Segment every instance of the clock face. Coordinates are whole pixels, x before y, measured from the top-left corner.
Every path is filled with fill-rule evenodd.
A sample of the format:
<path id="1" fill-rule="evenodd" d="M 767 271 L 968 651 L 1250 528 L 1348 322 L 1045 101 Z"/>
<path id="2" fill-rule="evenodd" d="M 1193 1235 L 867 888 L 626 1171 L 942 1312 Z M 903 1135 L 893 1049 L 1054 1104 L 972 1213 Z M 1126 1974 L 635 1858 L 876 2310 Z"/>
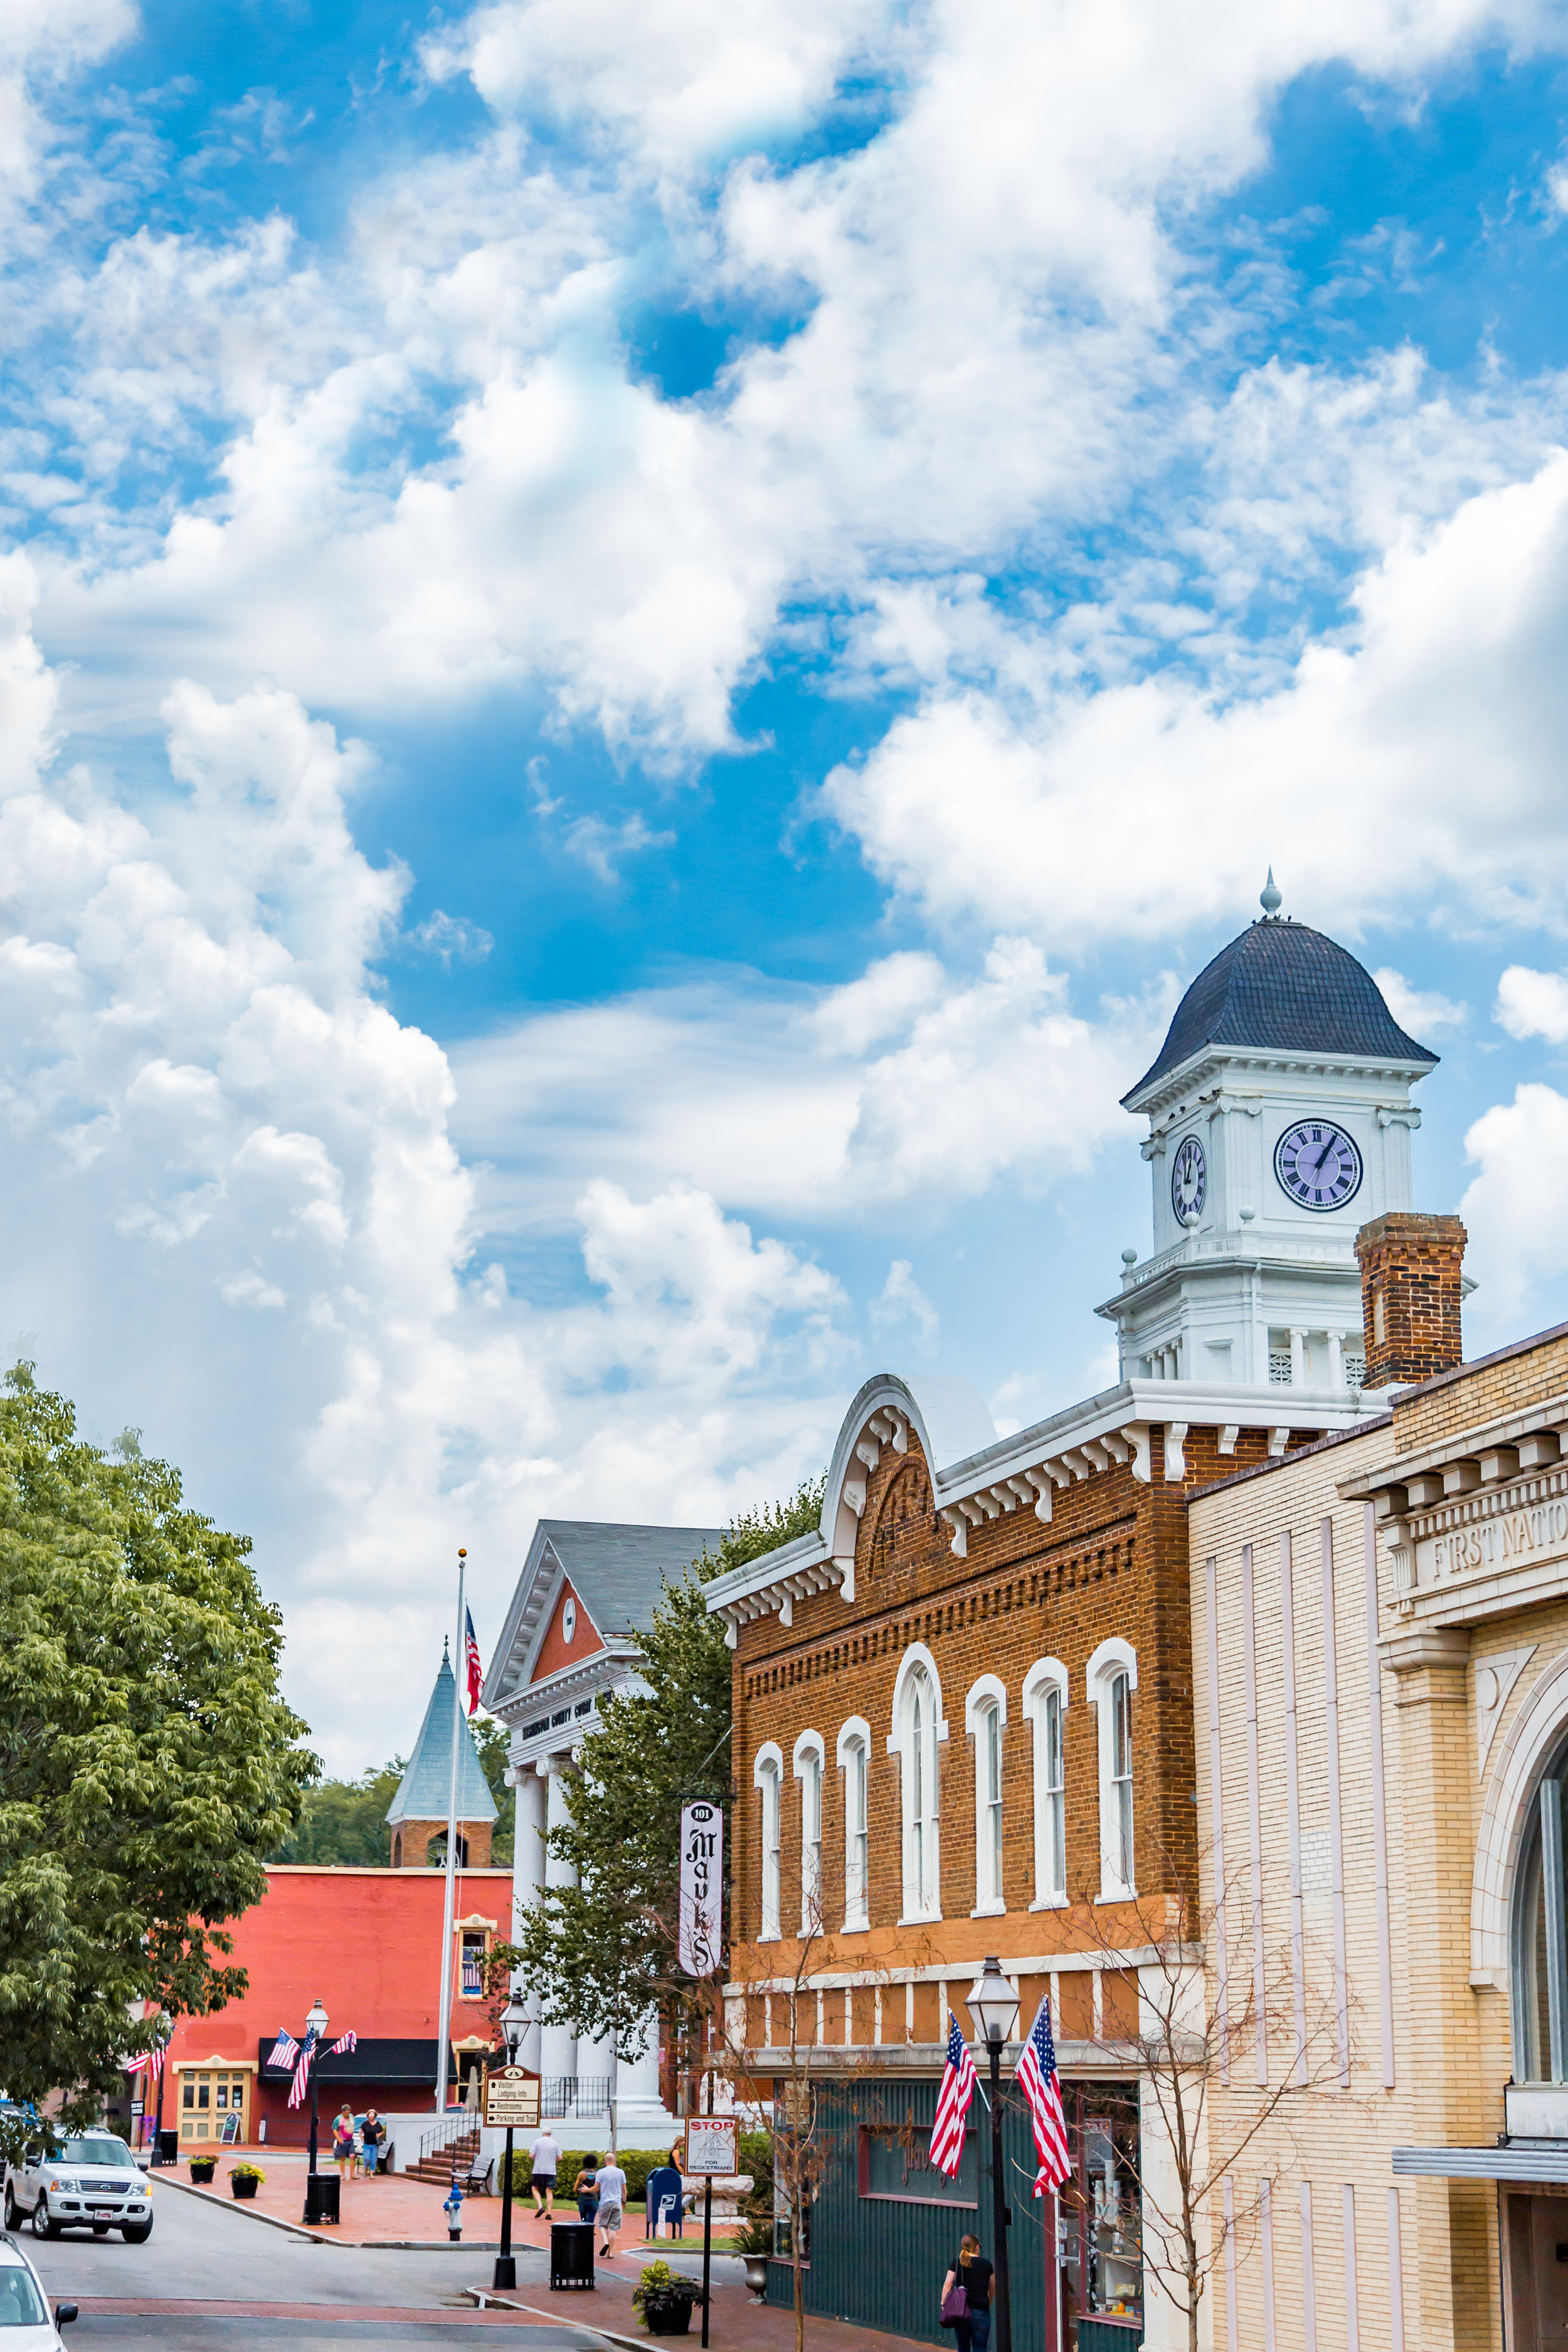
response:
<path id="1" fill-rule="evenodd" d="M 1281 1138 L 1275 1152 L 1275 1167 L 1279 1182 L 1289 1197 L 1300 1206 L 1317 1213 L 1343 1207 L 1356 1193 L 1363 1181 L 1363 1164 L 1357 1146 L 1344 1131 L 1328 1120 L 1308 1119 L 1291 1127 Z"/>
<path id="2" fill-rule="evenodd" d="M 1173 1205 L 1179 1222 L 1185 1223 L 1197 1217 L 1203 1209 L 1206 1192 L 1206 1163 L 1202 1145 L 1195 1136 L 1187 1136 L 1174 1154 L 1171 1183 Z"/>

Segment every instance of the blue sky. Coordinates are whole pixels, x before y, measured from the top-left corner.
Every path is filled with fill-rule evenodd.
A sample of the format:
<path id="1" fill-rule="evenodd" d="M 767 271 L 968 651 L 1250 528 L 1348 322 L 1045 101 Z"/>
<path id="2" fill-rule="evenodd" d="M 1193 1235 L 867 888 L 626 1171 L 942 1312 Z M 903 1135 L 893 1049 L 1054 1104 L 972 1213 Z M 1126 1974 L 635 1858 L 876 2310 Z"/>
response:
<path id="1" fill-rule="evenodd" d="M 1270 862 L 1292 912 L 1352 945 L 1442 1065 L 1424 1087 L 1418 1197 L 1469 1224 L 1472 1346 L 1568 1318 L 1567 466 L 1568 16 L 1535 5 L 1120 0 L 1116 8 L 843 0 L 508 0 L 426 16 L 387 6 L 20 0 L 0 31 L 6 331 L 0 395 L 0 938 L 10 1325 L 101 1437 L 135 1424 L 219 1518 L 247 1528 L 289 1629 L 289 1683 L 336 1768 L 378 1759 L 413 1734 L 464 1541 L 488 1643 L 537 1515 L 718 1519 L 819 1467 L 847 1395 L 872 1368 L 963 1372 L 1008 1423 L 1038 1417 L 1107 1378 L 1109 1329 L 1091 1311 L 1149 1224 L 1136 1126 L 1118 1108 L 1187 979 L 1250 918 Z"/>

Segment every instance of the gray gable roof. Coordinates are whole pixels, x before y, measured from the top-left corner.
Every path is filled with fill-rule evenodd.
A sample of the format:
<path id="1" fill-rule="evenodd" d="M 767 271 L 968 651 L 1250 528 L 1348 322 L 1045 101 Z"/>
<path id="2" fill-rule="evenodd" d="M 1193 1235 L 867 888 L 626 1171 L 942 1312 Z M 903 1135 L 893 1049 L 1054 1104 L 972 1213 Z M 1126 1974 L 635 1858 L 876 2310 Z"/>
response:
<path id="1" fill-rule="evenodd" d="M 454 1713 L 457 1708 L 457 1690 L 448 1654 L 445 1652 L 414 1751 L 384 1820 L 393 1826 L 405 1820 L 445 1822 L 448 1816 Z M 467 1715 L 460 1717 L 458 1755 L 457 1819 L 463 1822 L 494 1822 L 498 1811 L 479 1759 Z"/>
<path id="2" fill-rule="evenodd" d="M 1431 1068 L 1438 1059 L 1397 1025 L 1374 981 L 1355 958 L 1326 935 L 1290 919 L 1270 917 L 1256 922 L 1226 947 L 1193 982 L 1179 1004 L 1156 1062 L 1121 1100 L 1128 1108 L 1154 1082 L 1210 1045 L 1370 1059 Z"/>
<path id="3" fill-rule="evenodd" d="M 716 1547 L 725 1530 L 712 1528 L 677 1528 L 636 1524 L 540 1520 L 536 1540 L 542 1537 L 584 1605 L 602 1638 L 633 1635 L 648 1626 L 665 1578 L 678 1576 L 706 1549 Z"/>

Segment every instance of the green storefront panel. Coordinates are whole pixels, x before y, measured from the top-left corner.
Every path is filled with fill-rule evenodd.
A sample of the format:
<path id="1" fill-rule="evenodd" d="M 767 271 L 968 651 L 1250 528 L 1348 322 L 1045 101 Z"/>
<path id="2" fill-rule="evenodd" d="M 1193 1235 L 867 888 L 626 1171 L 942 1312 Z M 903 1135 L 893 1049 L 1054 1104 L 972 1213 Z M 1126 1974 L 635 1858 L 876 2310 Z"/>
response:
<path id="1" fill-rule="evenodd" d="M 952 2347 L 952 2335 L 938 2326 L 942 2281 L 965 2231 L 973 2231 L 986 2256 L 994 2260 L 989 2116 L 979 2095 L 973 2104 L 959 2184 L 970 2201 L 950 2203 L 944 2184 L 921 2178 L 936 2101 L 937 2083 L 879 2080 L 817 2093 L 822 2171 L 810 2224 L 810 2258 L 803 2277 L 805 2309 L 909 2337 Z M 1037 2164 L 1027 2116 L 1021 2109 L 1004 2111 L 1004 2166 L 1012 2224 L 1008 2231 L 1014 2352 L 1045 2352 L 1045 2284 L 1056 2277 L 1054 2258 L 1047 2263 L 1042 2219 L 1047 2201 L 1032 2198 Z M 792 2308 L 795 2284 L 789 2263 L 771 2263 L 766 2301 Z M 910 2174 L 910 2197 L 874 2193 L 891 2182 L 894 2150 L 901 2153 Z M 1131 2352 L 1136 2337 L 1118 2330 L 1117 2352 Z M 944 2202 L 922 2201 L 929 2189 L 941 2189 Z"/>

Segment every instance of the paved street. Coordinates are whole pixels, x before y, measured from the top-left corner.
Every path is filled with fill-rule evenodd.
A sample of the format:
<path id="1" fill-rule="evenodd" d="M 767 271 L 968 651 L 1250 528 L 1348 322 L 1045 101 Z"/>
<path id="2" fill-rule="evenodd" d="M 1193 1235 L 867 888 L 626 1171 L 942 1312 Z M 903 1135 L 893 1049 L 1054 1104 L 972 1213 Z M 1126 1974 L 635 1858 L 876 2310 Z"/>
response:
<path id="1" fill-rule="evenodd" d="M 154 2345 L 189 2348 L 285 2346 L 292 2352 L 341 2352 L 362 2339 L 400 2345 L 454 2347 L 466 2331 L 525 2328 L 528 2352 L 604 2352 L 601 2344 L 579 2326 L 521 2322 L 515 2316 L 478 2313 L 461 2295 L 464 2285 L 488 2283 L 490 2257 L 321 2246 L 157 2182 L 153 2236 L 143 2247 L 78 2235 L 53 2243 L 23 2238 L 52 2296 L 78 2299 L 82 2314 L 70 2342 L 82 2347 Z M 520 2251 L 519 2279 L 543 2285 L 548 2263 L 542 2253 Z M 153 2304 L 153 2310 L 115 2307 Z"/>

